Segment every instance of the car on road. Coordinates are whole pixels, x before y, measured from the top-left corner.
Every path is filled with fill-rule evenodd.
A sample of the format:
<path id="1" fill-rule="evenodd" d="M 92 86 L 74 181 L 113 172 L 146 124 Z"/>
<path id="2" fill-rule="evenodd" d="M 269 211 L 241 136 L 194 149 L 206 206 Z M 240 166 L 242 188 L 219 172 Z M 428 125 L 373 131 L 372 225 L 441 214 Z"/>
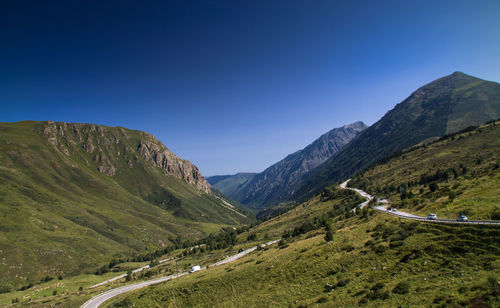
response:
<path id="1" fill-rule="evenodd" d="M 465 215 L 461 214 L 456 220 L 460 222 L 464 222 L 468 221 L 468 219 Z"/>
<path id="2" fill-rule="evenodd" d="M 397 209 L 396 208 L 392 208 L 391 212 L 392 211 L 393 212 L 397 212 Z"/>
<path id="3" fill-rule="evenodd" d="M 437 219 L 437 215 L 436 214 L 432 214 L 432 213 L 428 215 L 427 218 L 428 219 L 432 220 L 436 220 Z"/>
<path id="4" fill-rule="evenodd" d="M 198 265 L 194 266 L 193 266 L 189 272 L 192 273 L 197 272 L 195 271 L 200 271 L 201 269 L 202 268 Z"/>

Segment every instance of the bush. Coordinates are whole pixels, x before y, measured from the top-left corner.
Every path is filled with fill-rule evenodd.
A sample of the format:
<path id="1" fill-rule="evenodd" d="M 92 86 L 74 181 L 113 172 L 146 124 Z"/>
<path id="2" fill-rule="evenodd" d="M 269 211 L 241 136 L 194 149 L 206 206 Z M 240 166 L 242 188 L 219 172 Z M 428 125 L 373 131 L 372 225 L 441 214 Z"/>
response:
<path id="1" fill-rule="evenodd" d="M 281 239 L 278 244 L 278 247 L 281 249 L 287 248 L 288 246 L 288 245 L 284 239 Z"/>
<path id="2" fill-rule="evenodd" d="M 336 285 L 336 287 L 343 287 L 347 285 L 350 281 L 349 279 L 342 279 L 344 280 L 339 280 Z"/>
<path id="3" fill-rule="evenodd" d="M 491 215 L 491 219 L 494 220 L 500 220 L 500 211 L 496 210 L 498 211 L 496 211 Z"/>
<path id="4" fill-rule="evenodd" d="M 0 285 L 0 294 L 5 293 L 7 293 L 11 291 L 10 287 L 4 285 Z"/>
<path id="5" fill-rule="evenodd" d="M 388 292 L 387 291 L 377 290 L 375 291 L 370 291 L 366 296 L 367 298 L 371 300 L 375 300 L 379 299 L 384 300 L 388 299 L 390 296 Z"/>
<path id="6" fill-rule="evenodd" d="M 406 282 L 401 282 L 397 285 L 396 286 L 392 291 L 393 293 L 400 294 L 405 294 L 409 293 L 410 286 L 408 282 L 404 281 Z"/>
<path id="7" fill-rule="evenodd" d="M 380 254 L 386 251 L 386 247 L 381 245 L 377 245 L 379 246 L 376 246 L 374 250 L 376 252 L 374 253 Z"/>
<path id="8" fill-rule="evenodd" d="M 349 252 L 353 251 L 355 248 L 355 247 L 349 244 L 347 244 L 343 246 L 342 245 L 341 250 L 343 250 Z"/>
<path id="9" fill-rule="evenodd" d="M 247 241 L 255 241 L 257 239 L 257 235 L 254 233 L 250 234 L 249 234 L 247 238 Z"/>
<path id="10" fill-rule="evenodd" d="M 381 282 L 379 282 L 375 284 L 371 289 L 372 291 L 376 291 L 384 288 L 385 286 L 385 284 Z"/>
<path id="11" fill-rule="evenodd" d="M 322 297 L 320 297 L 317 301 L 317 303 L 324 303 L 328 302 L 328 298 L 324 296 Z"/>

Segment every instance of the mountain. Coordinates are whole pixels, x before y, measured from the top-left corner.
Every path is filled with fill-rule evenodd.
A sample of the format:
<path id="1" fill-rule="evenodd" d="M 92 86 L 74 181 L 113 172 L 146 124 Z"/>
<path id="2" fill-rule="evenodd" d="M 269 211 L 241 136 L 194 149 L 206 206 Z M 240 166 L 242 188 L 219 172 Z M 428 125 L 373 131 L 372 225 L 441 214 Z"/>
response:
<path id="1" fill-rule="evenodd" d="M 500 118 L 500 84 L 470 76 L 460 72 L 456 72 L 450 75 L 436 80 L 420 88 L 399 104 L 373 125 L 365 130 L 334 156 L 304 176 L 302 181 L 295 185 L 292 199 L 304 200 L 320 191 L 323 187 L 348 177 L 387 156 L 421 142 L 447 134 L 453 133 L 470 126 L 481 124 L 489 120 Z"/>
<path id="2" fill-rule="evenodd" d="M 349 186 L 363 189 L 371 194 L 391 200 L 391 205 L 411 213 L 426 216 L 430 213 L 434 213 L 443 218 L 454 218 L 463 213 L 473 220 L 500 220 L 500 167 L 500 121 L 491 122 L 474 129 L 470 128 L 461 132 L 444 136 L 429 144 L 416 146 L 388 160 L 369 168 L 358 174 L 349 182 Z"/>
<path id="3" fill-rule="evenodd" d="M 259 248 L 238 260 L 154 286 L 140 289 L 110 300 L 109 307 L 167 307 L 171 306 L 232 307 L 397 307 L 499 307 L 500 296 L 498 256 L 500 252 L 500 229 L 494 225 L 448 224 L 403 219 L 368 207 L 356 214 L 352 211 L 362 200 L 355 192 L 329 186 L 322 195 L 318 195 L 278 216 L 262 222 L 240 234 L 234 248 L 254 246 L 273 239 L 282 239 L 276 244 Z M 447 136 L 429 144 L 413 148 L 367 170 L 348 183 L 353 187 L 361 186 L 378 195 L 389 196 L 392 206 L 402 207 L 406 212 L 424 215 L 438 212 L 438 217 L 455 219 L 460 211 L 465 211 L 470 219 L 500 219 L 500 209 L 498 198 L 500 191 L 500 120 L 463 133 Z M 176 262 L 193 262 L 202 266 L 208 264 L 206 255 L 189 255 Z"/>
<path id="4" fill-rule="evenodd" d="M 178 157 L 153 136 L 144 132 L 115 127 L 87 124 L 25 121 L 16 123 L 0 123 L 0 222 L 0 251 L 3 263 L 0 267 L 0 284 L 6 281 L 15 285 L 29 278 L 33 280 L 42 275 L 52 276 L 74 274 L 97 266 L 113 257 L 118 257 L 165 247 L 179 237 L 187 240 L 199 238 L 224 226 L 251 222 L 249 218 L 245 217 L 229 204 L 211 192 L 211 188 L 195 165 Z"/>
<path id="5" fill-rule="evenodd" d="M 287 156 L 286 158 L 271 166 L 262 172 L 252 176 L 248 175 L 246 181 L 240 174 L 214 184 L 215 187 L 233 199 L 253 209 L 262 209 L 269 205 L 275 204 L 287 199 L 292 193 L 291 188 L 306 173 L 331 157 L 352 139 L 360 132 L 367 127 L 363 122 L 357 122 L 337 128 L 336 128 L 324 134 L 305 148 Z M 233 180 L 235 177 L 241 181 Z"/>
<path id="6" fill-rule="evenodd" d="M 233 175 L 221 175 L 211 176 L 206 178 L 210 185 L 225 195 L 230 197 L 241 185 L 250 180 L 257 174 L 255 173 L 238 173 Z"/>

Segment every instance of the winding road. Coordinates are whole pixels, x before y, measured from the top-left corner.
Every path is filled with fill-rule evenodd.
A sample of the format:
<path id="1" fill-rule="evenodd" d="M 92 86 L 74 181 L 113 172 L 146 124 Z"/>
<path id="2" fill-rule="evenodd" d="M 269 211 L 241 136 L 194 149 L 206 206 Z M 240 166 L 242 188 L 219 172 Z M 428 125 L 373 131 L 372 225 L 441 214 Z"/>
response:
<path id="1" fill-rule="evenodd" d="M 93 297 L 82 305 L 81 308 L 96 308 L 106 301 L 112 298 L 121 294 L 135 290 L 152 285 L 160 283 L 174 279 L 188 274 L 188 272 L 182 272 L 176 274 L 145 281 L 131 284 L 115 288 L 102 293 L 97 295 Z M 213 264 L 208 267 L 210 267 L 221 265 L 232 262 L 256 250 L 258 246 L 254 246 L 239 253 L 222 260 Z M 110 281 L 113 281 L 126 276 L 127 275 L 120 275 L 109 280 L 91 287 L 93 287 L 104 284 Z M 268 246 L 273 244 L 279 241 L 279 239 L 259 245 L 262 247 Z M 149 266 L 135 270 L 139 271 L 149 267 Z M 200 269 L 203 270 L 207 268 L 207 267 L 204 267 Z"/>
<path id="2" fill-rule="evenodd" d="M 476 220 L 460 221 L 449 219 L 430 219 L 426 217 L 419 216 L 409 213 L 403 212 L 398 210 L 395 212 L 390 211 L 387 209 L 388 205 L 383 205 L 379 206 L 374 206 L 373 209 L 388 214 L 396 216 L 402 218 L 407 219 L 424 221 L 428 222 L 454 224 L 463 224 L 468 225 L 472 224 L 491 225 L 500 225 L 500 221 L 492 220 Z M 347 187 L 348 182 L 352 179 L 349 179 L 339 185 L 343 189 L 349 189 L 354 191 L 364 197 L 368 200 L 359 205 L 362 208 L 366 206 L 375 197 L 359 189 Z"/>
<path id="3" fill-rule="evenodd" d="M 134 283 L 109 290 L 93 297 L 81 306 L 83 308 L 96 308 L 106 301 L 118 295 L 145 287 L 174 279 L 188 274 L 188 272 L 183 272 L 137 283 Z M 378 211 L 405 219 L 417 220 L 436 223 L 448 223 L 468 225 L 472 224 L 493 225 L 500 225 L 500 221 L 488 220 L 478 220 L 458 221 L 450 219 L 431 219 L 400 211 L 393 212 L 387 210 L 388 205 L 383 205 L 379 206 L 375 206 L 372 208 Z M 349 179 L 340 184 L 340 188 L 353 190 L 368 200 L 360 204 L 360 208 L 366 207 L 375 197 L 360 189 L 347 187 L 348 182 L 352 179 Z M 213 264 L 209 266 L 209 267 L 221 265 L 232 262 L 256 250 L 258 246 L 255 246 Z M 124 274 L 90 287 L 92 288 L 126 277 L 126 274 Z M 279 239 L 260 245 L 265 246 L 271 245 L 279 241 Z M 136 272 L 149 268 L 149 265 L 146 266 L 133 271 Z M 169 259 L 159 261 L 162 263 Z M 208 268 L 204 267 L 201 270 Z"/>

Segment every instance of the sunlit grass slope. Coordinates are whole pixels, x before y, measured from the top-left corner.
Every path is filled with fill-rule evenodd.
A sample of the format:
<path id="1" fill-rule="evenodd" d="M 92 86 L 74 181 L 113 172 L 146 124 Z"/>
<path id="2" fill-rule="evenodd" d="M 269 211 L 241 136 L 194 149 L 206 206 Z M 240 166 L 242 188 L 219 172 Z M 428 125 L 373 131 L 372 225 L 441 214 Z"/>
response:
<path id="1" fill-rule="evenodd" d="M 169 245 L 169 239 L 180 237 L 187 239 L 197 239 L 226 225 L 237 225 L 251 220 L 231 209 L 214 195 L 206 193 L 146 161 L 137 151 L 138 145 L 148 135 L 142 132 L 125 129 L 100 126 L 83 125 L 80 131 L 69 129 L 59 131 L 56 143 L 43 134 L 48 122 L 0 123 L 0 286 L 5 290 L 11 290 L 30 283 L 36 283 L 45 276 L 71 275 L 91 270 L 114 257 L 127 256 L 134 252 L 144 252 Z M 110 165 L 114 166 L 114 175 L 108 171 Z"/>
<path id="2" fill-rule="evenodd" d="M 288 241 L 284 248 L 263 249 L 225 266 L 214 268 L 172 281 L 131 293 L 113 300 L 108 307 L 197 307 L 257 307 L 280 306 L 287 307 L 334 306 L 351 307 L 355 306 L 380 307 L 417 306 L 456 307 L 476 304 L 491 307 L 498 305 L 499 244 L 491 240 L 500 236 L 500 229 L 491 227 L 476 227 L 450 226 L 404 221 L 382 213 L 366 218 L 355 217 L 334 224 L 334 241 L 326 244 L 322 230 L 312 231 Z"/>
<path id="3" fill-rule="evenodd" d="M 462 212 L 471 219 L 500 219 L 500 122 L 496 121 L 465 132 L 441 138 L 442 140 L 423 146 L 418 146 L 381 164 L 369 169 L 355 177 L 349 185 L 353 187 L 360 187 L 380 197 L 388 197 L 395 206 L 417 214 L 426 215 L 432 212 L 443 218 L 455 218 Z"/>

